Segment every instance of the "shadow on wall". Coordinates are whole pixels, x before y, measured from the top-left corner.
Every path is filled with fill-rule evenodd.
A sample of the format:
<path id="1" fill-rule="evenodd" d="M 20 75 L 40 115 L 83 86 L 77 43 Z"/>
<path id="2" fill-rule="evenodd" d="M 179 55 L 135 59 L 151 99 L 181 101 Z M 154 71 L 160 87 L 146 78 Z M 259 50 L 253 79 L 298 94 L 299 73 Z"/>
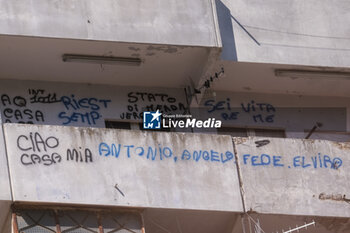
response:
<path id="1" fill-rule="evenodd" d="M 195 232 L 206 233 L 232 233 L 237 220 L 239 215 L 238 213 L 215 211 L 208 211 L 169 209 L 146 209 L 144 212 L 144 218 L 145 228 L 146 232 L 159 233 L 191 233 Z"/>
<path id="2" fill-rule="evenodd" d="M 6 233 L 11 232 L 10 227 L 11 229 L 11 213 L 10 209 L 11 203 L 10 201 L 0 201 L 0 210 L 1 208 L 0 217 L 0 233 Z"/>
<path id="3" fill-rule="evenodd" d="M 220 33 L 223 46 L 223 49 L 221 57 L 224 61 L 225 60 L 237 61 L 237 55 L 235 41 L 233 30 L 232 19 L 230 10 L 220 1 L 222 0 L 216 0 L 216 4 Z"/>

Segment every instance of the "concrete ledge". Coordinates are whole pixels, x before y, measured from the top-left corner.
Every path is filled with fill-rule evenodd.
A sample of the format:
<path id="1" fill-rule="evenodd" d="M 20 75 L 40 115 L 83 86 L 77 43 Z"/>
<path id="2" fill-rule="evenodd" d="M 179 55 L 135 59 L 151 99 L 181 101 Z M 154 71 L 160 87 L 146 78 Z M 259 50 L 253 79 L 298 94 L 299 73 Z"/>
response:
<path id="1" fill-rule="evenodd" d="M 218 32 L 215 5 L 212 0 L 194 0 L 190 1 L 182 0 L 178 1 L 166 0 L 159 1 L 155 0 L 146 1 L 132 0 L 101 0 L 97 2 L 92 0 L 65 0 L 52 2 L 47 0 L 27 1 L 12 1 L 0 0 L 0 34 L 19 35 L 46 37 L 80 39 L 107 41 L 116 41 L 163 44 L 217 47 L 222 45 Z"/>
<path id="2" fill-rule="evenodd" d="M 350 217 L 349 201 L 350 193 L 350 185 L 348 181 L 350 178 L 350 174 L 348 168 L 350 161 L 348 156 L 350 147 L 350 143 L 338 143 L 322 140 L 309 140 L 266 138 L 234 138 L 239 160 L 240 170 L 242 175 L 245 206 L 246 210 L 261 213 L 277 214 Z"/>
<path id="3" fill-rule="evenodd" d="M 242 204 L 237 175 L 231 137 L 227 136 L 196 134 L 164 133 L 155 133 L 138 131 L 30 125 L 10 124 L 4 124 L 13 189 L 14 201 L 50 203 L 59 203 L 137 207 L 188 209 L 242 212 Z"/>

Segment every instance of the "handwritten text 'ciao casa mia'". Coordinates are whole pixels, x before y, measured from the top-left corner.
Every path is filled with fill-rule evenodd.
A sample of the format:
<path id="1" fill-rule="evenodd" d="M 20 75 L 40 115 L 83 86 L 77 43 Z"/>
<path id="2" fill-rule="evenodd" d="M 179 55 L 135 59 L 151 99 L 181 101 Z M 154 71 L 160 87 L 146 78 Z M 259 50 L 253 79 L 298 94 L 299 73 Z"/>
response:
<path id="1" fill-rule="evenodd" d="M 20 160 L 23 165 L 30 165 L 41 164 L 47 166 L 59 163 L 64 159 L 60 153 L 56 151 L 56 149 L 60 143 L 58 138 L 53 136 L 43 137 L 40 133 L 36 132 L 29 132 L 31 133 L 21 135 L 17 137 L 17 147 L 22 153 L 20 157 Z M 78 148 L 70 148 L 66 149 L 66 161 L 84 162 L 87 163 L 93 162 L 93 154 L 89 148 L 76 147 Z"/>

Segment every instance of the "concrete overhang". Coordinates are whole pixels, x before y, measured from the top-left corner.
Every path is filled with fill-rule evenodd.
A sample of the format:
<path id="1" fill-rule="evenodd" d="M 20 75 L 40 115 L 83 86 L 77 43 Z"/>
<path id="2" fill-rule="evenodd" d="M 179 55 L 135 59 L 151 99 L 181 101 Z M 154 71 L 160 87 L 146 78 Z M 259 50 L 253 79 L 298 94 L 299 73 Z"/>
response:
<path id="1" fill-rule="evenodd" d="M 109 84 L 123 86 L 168 87 L 185 87 L 192 82 L 196 83 L 201 76 L 205 67 L 213 53 L 219 54 L 219 48 L 215 47 L 209 47 L 151 44 L 83 40 L 47 38 L 16 36 L 0 36 L 0 61 L 1 65 L 0 76 L 1 79 L 12 79 L 65 82 L 99 84 Z M 142 59 L 140 66 L 132 66 L 120 64 L 113 65 L 109 64 L 71 62 L 64 62 L 62 56 L 66 54 L 91 55 L 97 56 L 136 58 Z"/>
<path id="2" fill-rule="evenodd" d="M 98 1 L 88 0 L 79 0 L 71 1 L 67 0 L 51 2 L 46 0 L 28 1 L 14 1 L 0 0 L 0 35 L 7 35 L 30 36 L 52 38 L 73 39 L 120 42 L 177 45 L 188 46 L 221 47 L 221 43 L 216 14 L 215 0 L 180 0 L 176 1 L 168 0 L 159 1 L 155 0 L 144 1 L 134 0 L 102 0 Z"/>
<path id="3" fill-rule="evenodd" d="M 73 1 L 57 1 L 53 3 L 46 0 L 31 2 L 0 0 L 0 60 L 2 67 L 0 74 L 1 79 L 17 79 L 109 84 L 166 87 L 185 87 L 192 83 L 197 84 L 212 56 L 218 57 L 222 45 L 218 25 L 216 5 L 214 0 L 174 1 L 170 0 L 141 2 L 137 0 L 124 0 L 120 1 L 104 0 L 98 2 L 81 0 Z M 130 67 L 93 64 L 62 64 L 62 57 L 64 53 L 85 55 L 139 58 L 143 61 L 140 67 Z"/>
<path id="4" fill-rule="evenodd" d="M 264 2 L 237 0 L 216 0 L 219 23 L 223 47 L 223 59 L 227 60 L 245 62 L 275 64 L 283 64 L 342 68 L 350 67 L 350 31 L 347 22 L 350 22 L 350 3 L 347 1 L 338 1 L 334 3 L 327 1 L 310 0 L 306 2 L 302 1 L 285 1 L 281 0 Z"/>

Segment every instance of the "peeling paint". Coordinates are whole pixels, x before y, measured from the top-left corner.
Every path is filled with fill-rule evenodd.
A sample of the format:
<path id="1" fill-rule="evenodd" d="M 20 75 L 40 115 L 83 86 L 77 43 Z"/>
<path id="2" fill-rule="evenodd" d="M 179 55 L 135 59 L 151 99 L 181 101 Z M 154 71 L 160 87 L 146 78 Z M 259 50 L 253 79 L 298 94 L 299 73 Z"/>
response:
<path id="1" fill-rule="evenodd" d="M 312 143 L 312 144 L 316 142 L 314 141 L 319 141 L 321 140 L 309 139 L 302 139 L 303 145 L 305 145 L 305 146 L 310 143 Z"/>
<path id="2" fill-rule="evenodd" d="M 139 48 L 130 46 L 129 48 L 128 46 L 129 50 L 136 51 L 138 51 L 142 50 Z"/>
<path id="3" fill-rule="evenodd" d="M 319 198 L 321 200 L 325 200 L 342 201 L 349 202 L 350 204 L 350 199 L 348 199 L 347 200 L 346 195 L 338 194 L 330 194 L 320 193 Z"/>
<path id="4" fill-rule="evenodd" d="M 247 138 L 237 137 L 233 137 L 233 140 L 235 144 L 242 144 L 246 142 L 247 140 Z"/>
<path id="5" fill-rule="evenodd" d="M 350 150 L 350 144 L 348 143 L 342 143 L 336 142 L 332 142 L 332 144 L 342 150 Z"/>
<path id="6" fill-rule="evenodd" d="M 170 46 L 153 46 L 151 45 L 147 47 L 147 50 L 152 51 L 156 50 L 157 51 L 161 51 L 167 53 L 176 53 L 178 50 L 178 48 Z"/>

